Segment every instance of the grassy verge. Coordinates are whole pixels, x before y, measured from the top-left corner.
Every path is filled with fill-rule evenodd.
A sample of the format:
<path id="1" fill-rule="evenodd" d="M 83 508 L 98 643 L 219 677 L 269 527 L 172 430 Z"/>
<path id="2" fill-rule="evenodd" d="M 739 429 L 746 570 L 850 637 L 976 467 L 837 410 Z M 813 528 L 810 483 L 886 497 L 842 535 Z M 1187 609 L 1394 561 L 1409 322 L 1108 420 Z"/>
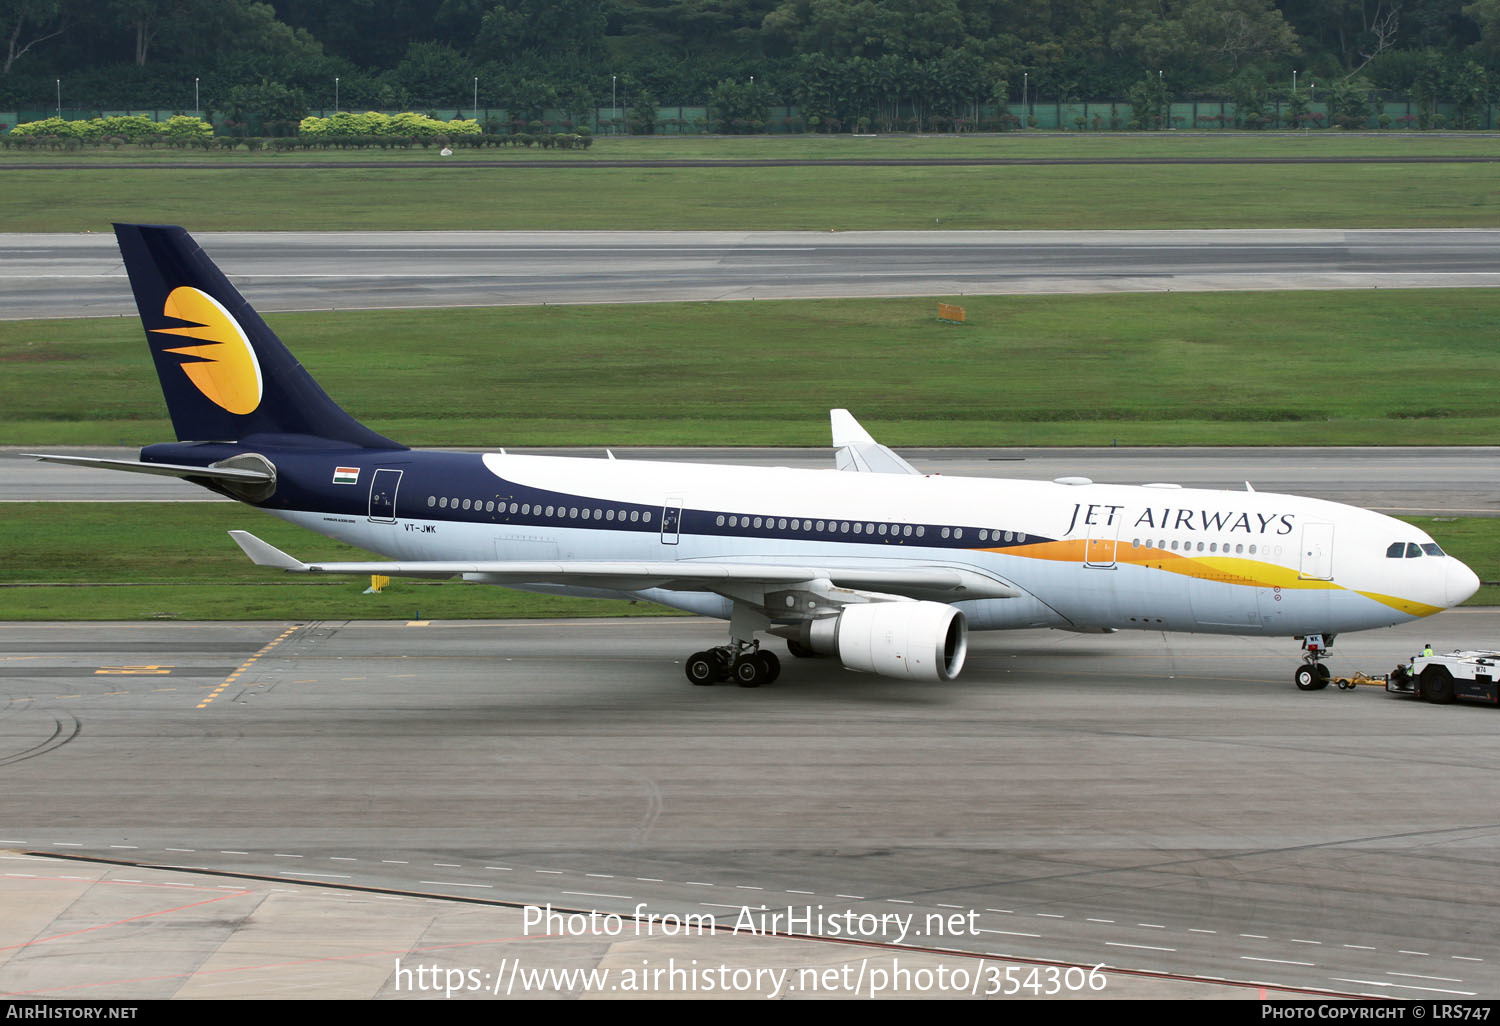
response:
<path id="1" fill-rule="evenodd" d="M 503 229 L 557 230 L 658 229 L 799 230 L 1335 227 L 1473 227 L 1500 224 L 1500 196 L 1490 164 L 1348 164 L 1149 166 L 582 168 L 545 169 L 448 167 L 410 163 L 367 169 L 329 166 L 313 170 L 272 170 L 238 164 L 221 169 L 10 170 L 0 193 L 0 222 L 10 231 L 107 231 L 112 221 L 179 223 L 194 230 Z"/>
<path id="2" fill-rule="evenodd" d="M 269 320 L 333 397 L 376 430 L 413 445 L 827 445 L 827 409 L 847 406 L 888 445 L 1108 444 L 1495 444 L 1500 438 L 1492 387 L 1500 362 L 1493 340 L 1500 299 L 1495 289 L 1358 292 L 1208 293 L 964 298 L 970 321 L 963 328 L 939 324 L 930 299 L 624 305 L 275 315 Z M 10 445 L 139 445 L 173 437 L 135 319 L 0 322 L 0 438 Z"/>
<path id="3" fill-rule="evenodd" d="M 849 135 L 721 136 L 598 136 L 588 150 L 545 150 L 535 147 L 500 147 L 457 151 L 453 160 L 514 163 L 541 159 L 585 164 L 619 160 L 807 160 L 1009 158 L 1191 158 L 1409 156 L 1485 156 L 1500 153 L 1500 135 L 1476 133 L 1364 132 L 1216 132 L 1114 133 L 1034 131 L 1021 133 L 919 136 L 902 134 L 854 137 Z M 123 146 L 119 149 L 89 148 L 71 151 L 0 149 L 0 168 L 21 164 L 207 163 L 256 166 L 295 161 L 336 165 L 374 160 L 393 165 L 441 162 L 436 149 L 384 150 L 310 150 L 283 154 L 268 150 L 188 151 L 158 147 Z"/>
<path id="4" fill-rule="evenodd" d="M 359 551 L 242 507 L 199 503 L 93 503 L 85 504 L 0 504 L 0 620 L 280 619 L 450 619 L 512 617 L 655 615 L 668 611 L 646 604 L 550 597 L 453 582 L 395 580 L 382 595 L 362 595 L 367 579 L 297 579 L 250 565 L 224 532 L 243 527 L 305 559 L 363 559 Z M 1500 580 L 1500 519 L 1421 520 L 1413 519 L 1452 554 L 1468 563 L 1486 581 Z M 1487 587 L 1470 604 L 1492 604 L 1500 599 L 1500 587 Z"/>
<path id="5" fill-rule="evenodd" d="M 242 527 L 281 547 L 313 559 L 368 559 L 368 553 L 321 537 L 242 506 L 198 503 L 108 503 L 70 504 L 0 504 L 0 620 L 287 619 L 459 619 L 515 617 L 662 615 L 664 608 L 618 601 L 561 598 L 451 582 L 396 580 L 381 594 L 362 594 L 370 582 L 363 577 L 308 581 L 251 566 L 225 532 Z"/>

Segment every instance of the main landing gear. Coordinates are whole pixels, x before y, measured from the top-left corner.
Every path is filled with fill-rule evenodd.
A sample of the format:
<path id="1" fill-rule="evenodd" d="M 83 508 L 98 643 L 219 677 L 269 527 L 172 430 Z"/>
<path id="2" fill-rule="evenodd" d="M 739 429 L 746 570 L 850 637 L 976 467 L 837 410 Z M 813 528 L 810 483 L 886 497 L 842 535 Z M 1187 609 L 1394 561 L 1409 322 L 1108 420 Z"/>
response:
<path id="1" fill-rule="evenodd" d="M 762 650 L 753 635 L 770 627 L 770 619 L 758 604 L 735 600 L 730 617 L 730 640 L 728 644 L 695 653 L 686 660 L 684 668 L 689 682 L 699 686 L 732 680 L 741 686 L 753 688 L 772 683 L 780 675 L 780 661 L 772 652 Z"/>
<path id="2" fill-rule="evenodd" d="M 1331 672 L 1321 661 L 1332 647 L 1335 635 L 1310 634 L 1303 638 L 1303 663 L 1294 673 L 1294 683 L 1299 690 L 1306 691 L 1320 690 L 1327 687 L 1331 678 Z"/>
<path id="3" fill-rule="evenodd" d="M 774 653 L 760 650 L 757 642 L 738 642 L 695 653 L 688 658 L 685 664 L 685 674 L 691 683 L 701 686 L 732 680 L 744 687 L 756 687 L 774 682 L 780 674 L 780 661 Z"/>

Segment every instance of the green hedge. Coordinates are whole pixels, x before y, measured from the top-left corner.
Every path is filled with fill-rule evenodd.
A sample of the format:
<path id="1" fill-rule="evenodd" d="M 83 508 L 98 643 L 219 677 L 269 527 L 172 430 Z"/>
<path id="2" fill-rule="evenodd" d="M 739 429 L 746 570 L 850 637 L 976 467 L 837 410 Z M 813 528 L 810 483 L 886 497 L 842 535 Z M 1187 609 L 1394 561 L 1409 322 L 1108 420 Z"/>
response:
<path id="1" fill-rule="evenodd" d="M 6 138 L 8 143 L 31 146 L 46 145 L 56 148 L 70 148 L 85 144 L 104 145 L 138 144 L 150 146 L 159 143 L 182 147 L 210 145 L 214 135 L 212 125 L 196 116 L 177 115 L 160 124 L 143 115 L 124 115 L 73 121 L 55 117 L 16 125 Z"/>

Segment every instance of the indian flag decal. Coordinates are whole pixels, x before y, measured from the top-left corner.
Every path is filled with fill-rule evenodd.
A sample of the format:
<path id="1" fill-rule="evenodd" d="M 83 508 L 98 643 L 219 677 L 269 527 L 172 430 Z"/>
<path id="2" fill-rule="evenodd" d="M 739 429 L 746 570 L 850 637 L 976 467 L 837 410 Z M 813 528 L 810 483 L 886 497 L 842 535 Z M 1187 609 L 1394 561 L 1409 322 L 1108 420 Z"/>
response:
<path id="1" fill-rule="evenodd" d="M 354 467 L 335 467 L 333 474 L 332 483 L 336 485 L 340 484 L 353 485 L 357 484 L 360 470 L 360 468 Z"/>

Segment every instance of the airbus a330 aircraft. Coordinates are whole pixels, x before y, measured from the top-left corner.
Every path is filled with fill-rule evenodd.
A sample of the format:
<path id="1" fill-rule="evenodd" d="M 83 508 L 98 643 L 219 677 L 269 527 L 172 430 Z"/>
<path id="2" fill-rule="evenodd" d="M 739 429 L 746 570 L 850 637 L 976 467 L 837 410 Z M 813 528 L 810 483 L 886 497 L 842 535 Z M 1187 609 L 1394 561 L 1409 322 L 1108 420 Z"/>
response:
<path id="1" fill-rule="evenodd" d="M 837 471 L 825 471 L 412 450 L 359 424 L 326 395 L 183 228 L 117 224 L 116 232 L 178 441 L 144 447 L 138 462 L 49 455 L 40 459 L 185 478 L 304 527 L 386 556 L 380 561 L 306 564 L 243 531 L 230 532 L 254 563 L 293 572 L 445 577 L 549 593 L 648 600 L 729 621 L 728 644 L 687 657 L 685 671 L 695 685 L 732 678 L 749 687 L 776 678 L 780 662 L 755 636 L 781 635 L 794 655 L 834 655 L 845 667 L 908 680 L 948 681 L 963 668 L 968 629 L 1056 628 L 1090 633 L 1129 629 L 1304 637 L 1396 625 L 1457 605 L 1477 590 L 1477 576 L 1415 527 L 1379 514 L 1325 501 L 1266 493 L 1098 484 L 1079 478 L 1046 482 L 925 476 L 869 436 L 845 410 L 831 412 Z M 1312 644 L 1295 672 L 1297 686 L 1312 690 L 1327 684 L 1326 644 Z"/>

